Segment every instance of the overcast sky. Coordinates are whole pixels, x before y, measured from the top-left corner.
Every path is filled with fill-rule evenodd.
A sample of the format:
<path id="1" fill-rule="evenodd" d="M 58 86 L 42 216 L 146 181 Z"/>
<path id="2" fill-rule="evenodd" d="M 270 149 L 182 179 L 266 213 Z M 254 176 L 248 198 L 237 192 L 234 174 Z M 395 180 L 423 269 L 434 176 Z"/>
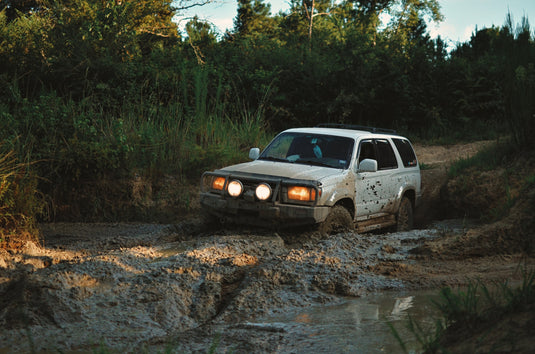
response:
<path id="1" fill-rule="evenodd" d="M 449 46 L 453 46 L 458 42 L 464 42 L 468 40 L 476 27 L 480 28 L 503 25 L 508 11 L 512 13 L 514 22 L 518 24 L 523 16 L 527 15 L 533 28 L 535 24 L 535 0 L 439 0 L 441 11 L 444 16 L 444 21 L 439 24 L 429 24 L 428 29 L 433 38 L 439 35 L 448 42 Z M 215 0 L 218 2 L 207 6 L 195 8 L 184 14 L 184 17 L 191 17 L 195 15 L 214 24 L 221 34 L 233 27 L 233 21 L 236 15 L 237 0 Z M 272 15 L 282 10 L 289 9 L 289 3 L 285 0 L 264 1 L 271 4 Z M 185 23 L 179 24 L 182 28 Z"/>

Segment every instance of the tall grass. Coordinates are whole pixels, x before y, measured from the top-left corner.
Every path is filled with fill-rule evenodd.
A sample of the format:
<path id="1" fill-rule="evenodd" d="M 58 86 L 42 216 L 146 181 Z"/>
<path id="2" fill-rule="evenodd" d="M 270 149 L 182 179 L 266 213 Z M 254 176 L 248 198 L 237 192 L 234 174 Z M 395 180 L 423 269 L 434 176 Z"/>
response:
<path id="1" fill-rule="evenodd" d="M 513 41 L 508 41 L 501 49 L 505 54 L 504 68 L 506 68 L 504 80 L 505 117 L 515 145 L 520 149 L 527 147 L 534 148 L 535 144 L 533 137 L 535 134 L 535 73 L 534 52 L 531 47 L 534 41 L 531 40 L 532 32 L 528 18 L 524 16 L 520 24 L 515 26 L 510 12 L 506 18 L 505 29 L 516 39 Z"/>
<path id="2" fill-rule="evenodd" d="M 247 100 L 234 96 L 220 78 L 213 78 L 202 68 L 187 73 L 189 78 L 178 76 L 165 82 L 173 88 L 162 96 L 152 90 L 150 96 L 141 91 L 125 98 L 119 106 L 106 106 L 99 97 L 90 97 L 77 101 L 59 98 L 55 93 L 44 94 L 31 101 L 14 94 L 11 105 L 0 105 L 0 138 L 20 161 L 41 160 L 30 168 L 41 177 L 40 187 L 54 202 L 76 208 L 76 204 L 83 204 L 86 209 L 90 206 L 91 213 L 110 212 L 114 198 L 127 198 L 128 191 L 113 190 L 118 195 L 109 195 L 109 185 L 99 192 L 89 190 L 96 181 L 115 181 L 141 175 L 150 182 L 168 174 L 185 183 L 196 183 L 203 171 L 242 161 L 247 158 L 247 150 L 251 147 L 264 147 L 271 137 L 264 122 L 264 108 L 267 103 L 269 91 L 253 109 L 242 103 Z M 183 202 L 189 204 L 191 198 L 186 198 Z M 77 207 L 80 216 L 84 211 Z"/>
<path id="3" fill-rule="evenodd" d="M 517 148 L 506 139 L 504 141 L 489 145 L 471 157 L 459 159 L 452 164 L 449 169 L 448 174 L 450 178 L 459 176 L 465 171 L 470 168 L 477 168 L 478 171 L 487 171 L 496 169 L 502 166 L 505 166 L 510 158 L 517 154 Z"/>
<path id="4" fill-rule="evenodd" d="M 265 146 L 271 137 L 266 131 L 264 120 L 264 108 L 268 93 L 258 105 L 259 108 L 252 110 L 241 104 L 239 99 L 230 103 L 223 93 L 221 80 L 214 89 L 215 95 L 209 95 L 211 82 L 206 72 L 201 70 L 194 74 L 194 95 L 193 110 L 183 106 L 188 98 L 183 90 L 177 90 L 175 100 L 164 106 L 150 104 L 124 105 L 120 114 L 123 122 L 122 134 L 126 136 L 131 148 L 129 159 L 132 168 L 178 174 L 191 178 L 197 178 L 203 170 L 218 167 L 243 160 L 249 147 Z"/>
<path id="5" fill-rule="evenodd" d="M 0 248 L 16 248 L 22 246 L 24 241 L 30 241 L 39 242 L 39 233 L 36 227 L 36 216 L 44 212 L 44 203 L 40 194 L 37 190 L 36 178 L 28 170 L 28 164 L 24 163 L 19 163 L 13 151 L 3 151 L 3 147 L 0 143 Z"/>

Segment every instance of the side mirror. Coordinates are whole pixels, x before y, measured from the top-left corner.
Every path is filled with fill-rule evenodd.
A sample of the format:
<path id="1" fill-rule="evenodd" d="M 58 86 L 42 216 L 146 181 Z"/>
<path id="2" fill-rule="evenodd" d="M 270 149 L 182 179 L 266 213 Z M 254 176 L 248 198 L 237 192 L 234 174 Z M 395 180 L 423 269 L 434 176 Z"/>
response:
<path id="1" fill-rule="evenodd" d="M 364 159 L 364 160 L 360 162 L 357 172 L 376 172 L 378 169 L 378 164 L 376 160 L 370 159 Z"/>
<path id="2" fill-rule="evenodd" d="M 251 148 L 249 152 L 249 157 L 251 160 L 255 160 L 259 158 L 260 154 L 260 149 L 258 148 Z"/>

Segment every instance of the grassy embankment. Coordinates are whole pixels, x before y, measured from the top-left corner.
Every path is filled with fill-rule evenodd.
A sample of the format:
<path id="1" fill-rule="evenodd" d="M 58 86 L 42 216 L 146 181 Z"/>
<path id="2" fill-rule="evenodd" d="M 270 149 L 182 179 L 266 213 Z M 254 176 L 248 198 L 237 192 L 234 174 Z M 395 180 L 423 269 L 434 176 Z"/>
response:
<path id="1" fill-rule="evenodd" d="M 462 159 L 453 164 L 449 171 L 448 193 L 450 204 L 465 214 L 460 216 L 477 217 L 488 224 L 483 230 L 456 242 L 453 253 L 460 258 L 459 249 L 468 254 L 485 256 L 519 254 L 532 258 L 535 248 L 535 221 L 533 217 L 535 210 L 535 150 L 518 150 L 508 140 L 491 146 L 468 159 Z M 409 318 L 408 327 L 426 353 L 471 352 L 512 352 L 527 353 L 532 351 L 535 332 L 535 270 L 522 265 L 518 267 L 523 270 L 523 280 L 520 286 L 511 284 L 507 281 L 486 284 L 478 280 L 470 281 L 468 285 L 455 291 L 449 288 L 441 289 L 439 301 L 433 302 L 443 316 L 435 321 L 434 331 L 425 328 Z M 407 348 L 393 326 L 393 333 L 398 339 L 403 350 L 407 353 Z"/>
<path id="2" fill-rule="evenodd" d="M 31 102 L 14 93 L 10 106 L 0 104 L 0 130 L 3 143 L 0 147 L 0 246 L 5 247 L 22 234 L 34 239 L 38 239 L 37 220 L 74 220 L 78 221 L 105 220 L 135 220 L 168 221 L 192 210 L 197 193 L 196 186 L 202 171 L 241 161 L 247 158 L 248 149 L 255 146 L 264 147 L 271 137 L 266 131 L 262 101 L 258 109 L 250 110 L 238 100 L 233 107 L 223 100 L 217 92 L 209 94 L 208 78 L 200 71 L 195 78 L 194 96 L 187 99 L 177 94 L 177 102 L 162 106 L 155 100 L 137 98 L 125 100 L 118 110 L 110 111 L 88 98 L 79 102 L 62 99 L 53 94 L 43 95 Z M 182 102 L 190 102 L 188 107 Z M 217 91 L 220 87 L 210 88 Z"/>
<path id="3" fill-rule="evenodd" d="M 511 285 L 508 281 L 498 282 L 488 285 L 478 281 L 470 282 L 465 288 L 454 291 L 449 288 L 441 289 L 439 300 L 432 302 L 440 312 L 442 317 L 436 320 L 433 329 L 425 328 L 420 324 L 409 318 L 407 326 L 418 342 L 425 353 L 477 353 L 504 352 L 529 353 L 533 348 L 533 335 L 535 331 L 533 320 L 533 314 L 535 310 L 535 271 L 524 271 L 522 284 L 515 286 Z M 390 325 L 394 335 L 398 340 L 403 351 L 409 353 L 405 343 L 394 327 Z"/>

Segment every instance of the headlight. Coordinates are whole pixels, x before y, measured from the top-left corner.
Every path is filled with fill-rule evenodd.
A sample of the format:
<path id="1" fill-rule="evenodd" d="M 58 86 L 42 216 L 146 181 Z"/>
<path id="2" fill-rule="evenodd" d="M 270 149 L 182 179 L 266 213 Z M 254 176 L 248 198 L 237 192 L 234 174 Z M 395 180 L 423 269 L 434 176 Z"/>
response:
<path id="1" fill-rule="evenodd" d="M 262 183 L 256 187 L 255 194 L 258 199 L 264 201 L 268 199 L 271 195 L 272 191 L 270 186 L 268 184 Z"/>
<path id="2" fill-rule="evenodd" d="M 229 195 L 233 197 L 239 197 L 241 194 L 243 190 L 243 186 L 241 182 L 237 180 L 232 180 L 228 185 L 227 190 Z"/>
<path id="3" fill-rule="evenodd" d="M 316 191 L 314 188 L 298 186 L 291 186 L 293 187 L 288 187 L 288 193 L 287 191 L 288 199 L 291 199 L 289 200 L 305 201 L 309 202 L 310 201 L 315 201 L 316 197 Z"/>
<path id="4" fill-rule="evenodd" d="M 211 187 L 212 189 L 219 190 L 223 190 L 225 183 L 225 178 L 223 177 L 215 177 L 212 182 Z"/>

